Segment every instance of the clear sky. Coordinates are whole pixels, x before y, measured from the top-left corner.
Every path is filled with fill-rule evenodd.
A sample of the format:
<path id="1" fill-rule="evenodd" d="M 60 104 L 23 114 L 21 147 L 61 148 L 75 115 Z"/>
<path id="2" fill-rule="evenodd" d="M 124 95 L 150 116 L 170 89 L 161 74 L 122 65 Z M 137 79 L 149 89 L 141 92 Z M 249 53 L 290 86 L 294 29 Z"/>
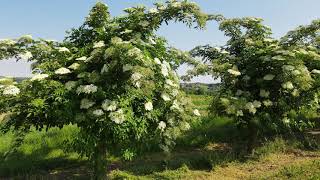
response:
<path id="1" fill-rule="evenodd" d="M 18 37 L 25 34 L 30 34 L 34 37 L 40 37 L 49 39 L 62 40 L 65 34 L 65 31 L 73 27 L 77 27 L 82 24 L 90 9 L 98 0 L 27 0 L 2 0 L 0 3 L 0 39 Z M 320 14 L 319 10 L 320 4 L 320 0 L 223 0 L 193 0 L 199 4 L 204 12 L 222 14 L 227 17 L 243 17 L 247 16 L 260 17 L 265 20 L 265 24 L 269 26 L 273 29 L 274 37 L 278 38 L 285 34 L 289 30 L 291 30 L 300 25 L 308 24 L 314 19 L 320 18 Z M 183 50 L 189 50 L 198 45 L 203 45 L 207 44 L 216 45 L 220 45 L 225 42 L 225 38 L 221 32 L 219 32 L 215 23 L 210 23 L 206 30 L 201 31 L 197 30 L 191 30 L 181 24 L 172 24 L 162 26 L 158 33 L 168 39 L 170 44 Z M 0 64 L 0 75 L 21 76 L 30 76 L 30 69 L 28 63 L 22 62 L 16 63 L 12 61 L 2 61 Z M 102 0 L 109 5 L 112 16 L 123 14 L 124 8 L 140 4 L 144 4 L 150 7 L 155 2 L 160 1 L 146 0 Z M 193 80 L 194 82 L 198 81 L 212 83 L 211 79 L 207 77 L 201 77 Z M 186 66 L 179 69 L 180 74 L 184 73 Z"/>

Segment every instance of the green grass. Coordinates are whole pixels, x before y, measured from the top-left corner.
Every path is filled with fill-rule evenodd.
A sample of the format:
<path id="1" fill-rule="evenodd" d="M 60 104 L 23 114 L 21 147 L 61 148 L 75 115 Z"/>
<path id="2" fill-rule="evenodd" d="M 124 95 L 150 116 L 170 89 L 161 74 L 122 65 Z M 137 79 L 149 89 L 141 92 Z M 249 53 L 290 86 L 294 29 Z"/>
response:
<path id="1" fill-rule="evenodd" d="M 320 151 L 310 152 L 305 150 L 301 150 L 302 144 L 295 140 L 286 140 L 279 138 L 267 141 L 260 147 L 255 150 L 253 154 L 246 154 L 245 147 L 245 133 L 238 130 L 232 119 L 223 117 L 210 117 L 206 116 L 208 107 L 211 102 L 211 97 L 207 96 L 191 95 L 192 100 L 195 108 L 199 109 L 203 116 L 199 120 L 194 120 L 191 124 L 191 129 L 182 136 L 178 138 L 176 148 L 169 154 L 161 152 L 146 153 L 141 157 L 129 162 L 120 160 L 119 158 L 109 157 L 109 170 L 111 179 L 222 179 L 226 178 L 233 179 L 240 177 L 243 179 L 262 179 L 265 177 L 271 177 L 267 179 L 286 179 L 310 177 L 310 179 L 319 179 L 319 167 Z M 53 128 L 47 132 L 43 131 L 39 132 L 34 130 L 28 133 L 21 147 L 14 153 L 5 156 L 5 154 L 11 147 L 14 136 L 12 132 L 0 136 L 0 179 L 4 177 L 8 178 L 29 179 L 88 179 L 91 172 L 86 158 L 80 157 L 77 153 L 65 151 L 65 141 L 71 138 L 77 134 L 78 130 L 76 126 L 69 125 L 61 129 Z M 284 166 L 288 166 L 288 168 L 281 168 Z"/>
<path id="2" fill-rule="evenodd" d="M 65 140 L 69 139 L 77 133 L 77 127 L 69 125 L 71 126 L 66 126 L 62 129 L 54 128 L 51 129 L 47 132 L 43 131 L 39 132 L 34 130 L 27 134 L 23 143 L 18 149 L 17 151 L 5 156 L 6 152 L 7 152 L 12 148 L 11 146 L 15 135 L 11 132 L 1 136 L 0 145 L 0 176 L 9 176 L 23 174 L 28 174 L 34 172 L 42 171 L 46 171 L 55 167 L 63 165 L 70 166 L 77 164 L 82 161 L 79 157 L 77 153 L 66 153 L 64 150 L 64 144 Z"/>

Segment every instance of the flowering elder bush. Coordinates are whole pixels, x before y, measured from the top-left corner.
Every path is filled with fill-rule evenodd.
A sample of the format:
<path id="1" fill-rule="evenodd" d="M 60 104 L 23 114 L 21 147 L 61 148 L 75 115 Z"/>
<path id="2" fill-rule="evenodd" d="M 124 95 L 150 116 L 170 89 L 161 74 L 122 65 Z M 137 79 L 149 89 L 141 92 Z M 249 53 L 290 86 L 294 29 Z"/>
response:
<path id="1" fill-rule="evenodd" d="M 195 75 L 202 74 L 210 74 L 221 79 L 221 87 L 218 95 L 214 99 L 212 107 L 216 113 L 226 114 L 235 118 L 239 124 L 247 127 L 250 136 L 249 143 L 249 149 L 252 149 L 252 144 L 257 136 L 258 131 L 263 133 L 282 132 L 288 132 L 288 130 L 301 130 L 310 124 L 306 118 L 301 113 L 301 109 L 312 104 L 315 105 L 315 94 L 318 90 L 315 80 L 319 78 L 319 66 L 320 58 L 318 49 L 311 45 L 307 46 L 299 46 L 290 42 L 286 45 L 278 40 L 271 38 L 271 29 L 263 25 L 261 19 L 255 18 L 239 18 L 234 19 L 221 19 L 219 27 L 229 39 L 225 45 L 220 47 L 202 46 L 196 48 L 190 53 L 196 57 L 202 57 L 204 61 L 193 61 L 195 68 L 184 78 L 188 79 Z"/>
<path id="2" fill-rule="evenodd" d="M 0 59 L 12 57 L 34 61 L 33 69 L 36 74 L 30 79 L 14 86 L 8 86 L 0 90 L 1 94 L 0 103 L 2 107 L 1 112 L 10 112 L 5 125 L 5 130 L 12 128 L 28 130 L 32 125 L 41 130 L 43 127 L 62 126 L 70 123 L 77 124 L 80 129 L 80 135 L 73 144 L 75 149 L 88 156 L 94 162 L 95 179 L 103 179 L 105 174 L 105 166 L 106 152 L 121 152 L 129 160 L 138 150 L 143 143 L 157 142 L 166 151 L 172 146 L 175 138 L 181 131 L 190 128 L 188 121 L 191 117 L 193 110 L 188 107 L 188 102 L 180 91 L 178 75 L 171 69 L 175 62 L 181 62 L 179 51 L 168 48 L 164 39 L 156 36 L 155 32 L 163 22 L 167 23 L 171 20 L 181 21 L 190 26 L 195 23 L 199 29 L 204 26 L 207 16 L 201 13 L 197 5 L 187 2 L 170 1 L 165 4 L 156 4 L 156 7 L 147 11 L 145 7 L 140 6 L 126 9 L 127 14 L 120 17 L 111 17 L 105 4 L 97 3 L 90 12 L 85 22 L 81 27 L 71 30 L 63 43 L 45 40 L 35 40 L 28 35 L 15 40 L 0 40 Z M 6 88 L 10 88 L 10 93 L 5 93 Z M 200 115 L 198 111 L 194 109 L 195 115 Z"/>

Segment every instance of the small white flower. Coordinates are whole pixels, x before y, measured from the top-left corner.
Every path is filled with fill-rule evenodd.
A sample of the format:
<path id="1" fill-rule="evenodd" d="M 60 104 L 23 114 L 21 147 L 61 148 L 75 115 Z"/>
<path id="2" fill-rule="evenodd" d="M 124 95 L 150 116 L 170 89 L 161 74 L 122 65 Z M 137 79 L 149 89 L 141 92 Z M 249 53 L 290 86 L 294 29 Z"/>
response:
<path id="1" fill-rule="evenodd" d="M 274 103 L 270 100 L 267 100 L 263 101 L 263 104 L 267 107 L 274 105 L 272 104 Z"/>
<path id="2" fill-rule="evenodd" d="M 267 81 L 273 80 L 275 76 L 276 75 L 270 74 L 268 74 L 264 76 L 263 79 Z"/>
<path id="3" fill-rule="evenodd" d="M 71 72 L 69 69 L 63 67 L 58 69 L 55 71 L 55 74 L 60 74 L 60 75 L 72 73 Z"/>
<path id="4" fill-rule="evenodd" d="M 117 124 L 121 124 L 125 121 L 125 117 L 123 113 L 123 111 L 124 110 L 120 109 L 115 112 L 111 112 L 109 115 L 110 119 Z"/>
<path id="5" fill-rule="evenodd" d="M 294 87 L 292 83 L 292 82 L 289 81 L 284 83 L 283 82 L 282 87 L 285 89 L 293 89 Z"/>
<path id="6" fill-rule="evenodd" d="M 89 94 L 97 92 L 98 87 L 92 84 L 88 85 L 81 85 L 77 88 L 76 92 L 78 93 L 76 94 L 86 93 L 84 94 Z"/>
<path id="7" fill-rule="evenodd" d="M 98 116 L 102 116 L 104 113 L 102 109 L 97 109 L 93 111 L 93 115 Z"/>
<path id="8" fill-rule="evenodd" d="M 261 102 L 256 100 L 253 102 L 253 106 L 256 108 L 262 107 L 261 106 Z"/>
<path id="9" fill-rule="evenodd" d="M 86 99 L 82 99 L 80 103 L 80 109 L 88 109 L 94 105 L 96 103 L 90 100 L 85 98 Z"/>
<path id="10" fill-rule="evenodd" d="M 25 53 L 21 54 L 19 54 L 19 58 L 24 60 L 28 60 L 32 58 L 33 56 L 31 52 L 27 51 Z"/>
<path id="11" fill-rule="evenodd" d="M 166 123 L 162 121 L 160 121 L 158 125 L 158 129 L 161 129 L 159 130 L 164 131 L 166 127 Z"/>
<path id="12" fill-rule="evenodd" d="M 127 64 L 123 66 L 123 72 L 125 72 L 129 71 L 133 69 L 133 66 L 129 65 L 131 64 Z"/>
<path id="13" fill-rule="evenodd" d="M 37 74 L 31 78 L 31 81 L 36 81 L 45 79 L 50 76 L 47 74 Z"/>
<path id="14" fill-rule="evenodd" d="M 173 89 L 171 93 L 172 96 L 175 97 L 179 94 L 179 90 L 175 89 Z"/>
<path id="15" fill-rule="evenodd" d="M 302 73 L 298 70 L 294 70 L 293 72 L 292 70 L 292 74 L 296 76 L 301 74 Z"/>
<path id="16" fill-rule="evenodd" d="M 162 92 L 161 97 L 164 101 L 170 101 L 171 100 L 169 95 L 167 93 L 163 93 Z"/>
<path id="17" fill-rule="evenodd" d="M 284 71 L 292 71 L 296 68 L 294 66 L 290 65 L 283 65 L 282 68 Z"/>
<path id="18" fill-rule="evenodd" d="M 180 111 L 181 109 L 179 104 L 177 100 L 174 100 L 172 106 L 169 108 L 172 110 L 176 110 Z"/>
<path id="19" fill-rule="evenodd" d="M 132 78 L 133 81 L 137 81 L 141 79 L 142 77 L 142 75 L 141 74 L 136 72 L 137 73 L 132 74 L 131 78 Z"/>
<path id="20" fill-rule="evenodd" d="M 270 93 L 270 92 L 263 89 L 260 89 L 260 95 L 261 97 L 265 97 L 265 98 L 269 97 Z"/>
<path id="21" fill-rule="evenodd" d="M 146 110 L 149 111 L 153 110 L 153 106 L 152 102 L 146 102 L 148 103 L 144 103 L 146 104 L 144 105 Z"/>
<path id="22" fill-rule="evenodd" d="M 158 9 L 154 8 L 152 8 L 148 11 L 150 12 L 148 13 L 155 14 L 159 13 Z"/>
<path id="23" fill-rule="evenodd" d="M 289 124 L 290 123 L 290 119 L 288 117 L 284 117 L 282 120 L 285 124 Z"/>
<path id="24" fill-rule="evenodd" d="M 152 37 L 149 37 L 149 43 L 153 45 L 157 44 L 156 43 Z"/>
<path id="25" fill-rule="evenodd" d="M 183 129 L 185 130 L 189 130 L 191 127 L 189 123 L 188 122 L 184 122 L 186 123 L 183 123 Z"/>
<path id="26" fill-rule="evenodd" d="M 65 88 L 70 91 L 71 90 L 77 85 L 77 82 L 75 81 L 69 81 L 65 84 Z"/>
<path id="27" fill-rule="evenodd" d="M 201 115 L 198 109 L 194 109 L 196 110 L 193 110 L 193 114 L 197 116 L 201 116 Z"/>
<path id="28" fill-rule="evenodd" d="M 57 48 L 59 52 L 70 52 L 70 50 L 68 48 L 64 47 L 59 47 Z"/>
<path id="29" fill-rule="evenodd" d="M 105 46 L 105 45 L 104 41 L 98 41 L 100 42 L 95 42 L 93 48 L 100 48 Z"/>
<path id="30" fill-rule="evenodd" d="M 75 70 L 79 68 L 80 66 L 80 64 L 76 63 L 74 63 L 67 68 L 69 68 Z"/>
<path id="31" fill-rule="evenodd" d="M 3 94 L 6 95 L 11 95 L 15 96 L 19 94 L 20 94 L 20 89 L 17 87 L 13 85 L 8 85 L 10 86 L 5 87 L 3 91 Z"/>
<path id="32" fill-rule="evenodd" d="M 80 61 L 86 61 L 87 59 L 87 57 L 85 56 L 78 58 L 75 60 Z"/>
<path id="33" fill-rule="evenodd" d="M 237 70 L 231 69 L 226 70 L 231 74 L 235 76 L 240 76 L 241 74 L 242 73 Z"/>
<path id="34" fill-rule="evenodd" d="M 143 27 L 148 27 L 149 26 L 149 22 L 147 21 L 142 21 L 138 24 Z"/>
<path id="35" fill-rule="evenodd" d="M 169 74 L 167 66 L 165 64 L 161 64 L 161 72 L 164 77 L 167 77 Z"/>
<path id="36" fill-rule="evenodd" d="M 161 64 L 163 63 L 158 59 L 160 58 L 154 58 L 155 63 L 160 65 Z"/>
<path id="37" fill-rule="evenodd" d="M 172 5 L 172 7 L 179 8 L 182 6 L 181 2 L 173 2 Z"/>
<path id="38" fill-rule="evenodd" d="M 214 47 L 215 50 L 219 52 L 221 51 L 221 48 L 219 47 Z"/>
<path id="39" fill-rule="evenodd" d="M 320 74 L 320 70 L 314 69 L 311 71 L 311 73 L 316 74 Z"/>
<path id="40" fill-rule="evenodd" d="M 248 102 L 245 107 L 247 108 L 245 109 L 248 109 L 250 113 L 255 114 L 257 110 L 256 109 L 253 103 L 252 102 Z"/>
<path id="41" fill-rule="evenodd" d="M 168 84 L 170 86 L 175 86 L 175 84 L 171 81 L 173 80 L 167 79 L 166 78 L 165 83 Z"/>
<path id="42" fill-rule="evenodd" d="M 108 99 L 106 99 L 102 104 L 102 106 L 101 106 L 103 110 L 108 111 L 115 111 L 117 108 L 117 103 L 116 101 L 112 101 Z"/>
<path id="43" fill-rule="evenodd" d="M 244 115 L 242 110 L 238 110 L 236 113 L 236 116 L 243 116 Z"/>
<path id="44" fill-rule="evenodd" d="M 2 39 L 1 38 L 0 43 L 3 43 L 7 45 L 13 45 L 17 42 L 16 41 L 9 39 Z"/>
<path id="45" fill-rule="evenodd" d="M 109 68 L 110 67 L 106 64 L 104 64 L 101 70 L 101 74 L 106 73 L 108 72 Z"/>
<path id="46" fill-rule="evenodd" d="M 300 94 L 298 90 L 296 89 L 294 89 L 291 94 L 295 97 L 299 96 Z"/>
<path id="47" fill-rule="evenodd" d="M 141 54 L 142 53 L 140 49 L 136 47 L 133 48 L 129 50 L 128 51 L 128 55 L 131 57 L 139 57 Z"/>

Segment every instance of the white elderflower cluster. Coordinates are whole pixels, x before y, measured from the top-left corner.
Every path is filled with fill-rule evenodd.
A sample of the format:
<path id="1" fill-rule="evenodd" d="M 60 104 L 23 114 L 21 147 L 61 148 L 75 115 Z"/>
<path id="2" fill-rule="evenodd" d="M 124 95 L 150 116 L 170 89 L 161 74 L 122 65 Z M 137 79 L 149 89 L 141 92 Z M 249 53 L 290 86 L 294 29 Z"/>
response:
<path id="1" fill-rule="evenodd" d="M 77 82 L 75 81 L 67 81 L 69 82 L 65 83 L 65 88 L 70 91 L 71 90 L 77 85 Z"/>
<path id="2" fill-rule="evenodd" d="M 148 27 L 149 26 L 149 22 L 147 21 L 143 21 L 139 22 L 139 25 L 143 27 Z"/>
<path id="3" fill-rule="evenodd" d="M 12 45 L 16 44 L 16 41 L 9 39 L 1 39 L 0 42 L 1 43 L 11 46 L 9 45 Z"/>
<path id="4" fill-rule="evenodd" d="M 275 75 L 272 74 L 268 74 L 264 76 L 263 79 L 267 81 L 270 81 L 274 79 Z"/>
<path id="5" fill-rule="evenodd" d="M 292 83 L 292 82 L 289 81 L 284 83 L 283 82 L 282 86 L 284 89 L 288 89 L 289 90 L 294 88 L 294 87 Z"/>
<path id="6" fill-rule="evenodd" d="M 145 108 L 145 110 L 149 111 L 153 110 L 153 106 L 152 102 L 148 102 L 144 104 Z"/>
<path id="7" fill-rule="evenodd" d="M 141 74 L 136 72 L 137 73 L 132 74 L 131 78 L 133 82 L 136 87 L 140 88 L 141 84 L 139 80 L 143 77 L 142 76 Z"/>
<path id="8" fill-rule="evenodd" d="M 246 110 L 247 108 L 250 113 L 255 114 L 257 110 L 257 108 L 260 108 L 262 104 L 261 103 L 261 102 L 256 100 L 252 102 L 248 102 L 245 106 Z"/>
<path id="9" fill-rule="evenodd" d="M 236 116 L 243 116 L 244 115 L 242 110 L 238 110 L 236 113 Z"/>
<path id="10" fill-rule="evenodd" d="M 158 125 L 158 129 L 161 129 L 159 130 L 164 131 L 166 127 L 166 123 L 162 121 L 160 121 Z"/>
<path id="11" fill-rule="evenodd" d="M 76 63 L 74 63 L 67 68 L 69 68 L 75 70 L 77 70 L 80 66 L 80 64 Z"/>
<path id="12" fill-rule="evenodd" d="M 20 94 L 20 89 L 17 87 L 13 85 L 8 85 L 10 86 L 6 86 L 3 91 L 3 95 L 11 95 L 15 96 L 19 94 Z"/>
<path id="13" fill-rule="evenodd" d="M 311 71 L 311 73 L 316 74 L 320 74 L 320 70 L 314 69 Z"/>
<path id="14" fill-rule="evenodd" d="M 101 70 L 101 74 L 106 73 L 108 72 L 109 68 L 110 67 L 106 64 L 104 64 Z"/>
<path id="15" fill-rule="evenodd" d="M 180 111 L 181 110 L 179 102 L 176 100 L 174 100 L 172 106 L 169 108 L 172 110 L 176 110 Z"/>
<path id="16" fill-rule="evenodd" d="M 259 93 L 260 97 L 265 97 L 265 98 L 269 97 L 270 93 L 270 92 L 263 89 L 260 89 L 260 95 Z"/>
<path id="17" fill-rule="evenodd" d="M 87 59 L 87 57 L 85 56 L 77 58 L 76 57 L 76 61 L 86 61 Z"/>
<path id="18" fill-rule="evenodd" d="M 155 14 L 159 13 L 158 9 L 154 8 L 150 8 L 152 9 L 149 9 L 149 13 L 154 14 Z"/>
<path id="19" fill-rule="evenodd" d="M 110 117 L 111 121 L 115 122 L 117 124 L 122 124 L 125 120 L 125 115 L 123 114 L 123 110 L 121 109 L 116 110 L 118 111 L 112 112 L 109 114 L 109 119 Z"/>
<path id="20" fill-rule="evenodd" d="M 28 60 L 32 58 L 33 56 L 31 52 L 27 51 L 25 53 L 21 54 L 18 55 L 19 58 L 24 60 Z"/>
<path id="21" fill-rule="evenodd" d="M 105 45 L 104 41 L 98 41 L 100 42 L 95 42 L 93 46 L 93 48 L 100 48 L 105 46 Z"/>
<path id="22" fill-rule="evenodd" d="M 170 101 L 171 100 L 170 96 L 166 93 L 162 93 L 161 96 L 161 98 L 165 101 Z"/>
<path id="23" fill-rule="evenodd" d="M 240 76 L 241 74 L 242 73 L 237 70 L 231 69 L 226 70 L 229 72 L 227 73 L 231 73 L 229 74 L 236 76 Z"/>
<path id="24" fill-rule="evenodd" d="M 71 71 L 67 68 L 62 67 L 62 68 L 57 69 L 55 72 L 55 74 L 57 74 L 62 75 L 71 73 Z"/>
<path id="25" fill-rule="evenodd" d="M 182 6 L 181 2 L 174 2 L 170 5 L 172 5 L 172 7 L 177 8 L 183 7 Z"/>
<path id="26" fill-rule="evenodd" d="M 31 78 L 31 81 L 39 81 L 47 78 L 48 77 L 50 76 L 47 74 L 37 74 Z"/>
<path id="27" fill-rule="evenodd" d="M 154 58 L 155 63 L 159 65 L 162 64 L 162 63 L 159 58 Z"/>
<path id="28" fill-rule="evenodd" d="M 123 66 L 123 72 L 125 72 L 129 71 L 133 69 L 133 66 L 129 65 L 131 64 L 127 64 Z"/>
<path id="29" fill-rule="evenodd" d="M 103 115 L 104 113 L 105 112 L 101 109 L 97 109 L 92 112 L 94 114 L 92 115 L 98 116 L 98 117 Z"/>
<path id="30" fill-rule="evenodd" d="M 193 110 L 193 114 L 196 116 L 201 116 L 201 115 L 198 109 L 194 109 L 196 110 Z"/>
<path id="31" fill-rule="evenodd" d="M 283 65 L 282 68 L 284 71 L 292 71 L 296 68 L 294 66 L 290 65 Z"/>
<path id="32" fill-rule="evenodd" d="M 89 94 L 97 92 L 98 87 L 92 84 L 88 85 L 80 85 L 77 89 L 76 91 L 78 95 L 82 93 Z"/>
<path id="33" fill-rule="evenodd" d="M 128 56 L 133 57 L 141 57 L 141 53 L 142 53 L 140 49 L 136 47 L 133 48 L 129 50 L 128 51 Z"/>
<path id="34" fill-rule="evenodd" d="M 70 50 L 68 48 L 64 47 L 59 47 L 56 49 L 60 52 L 70 52 Z"/>
<path id="35" fill-rule="evenodd" d="M 86 99 L 82 99 L 80 103 L 80 109 L 88 109 L 94 105 L 96 103 L 90 100 L 85 98 Z"/>
<path id="36" fill-rule="evenodd" d="M 117 108 L 117 104 L 119 104 L 115 101 L 112 101 L 108 99 L 107 99 L 103 101 L 102 106 L 101 106 L 103 110 L 108 111 L 115 111 Z"/>
<path id="37" fill-rule="evenodd" d="M 264 101 L 263 102 L 264 106 L 268 107 L 273 105 L 273 102 L 270 100 L 266 100 Z"/>

